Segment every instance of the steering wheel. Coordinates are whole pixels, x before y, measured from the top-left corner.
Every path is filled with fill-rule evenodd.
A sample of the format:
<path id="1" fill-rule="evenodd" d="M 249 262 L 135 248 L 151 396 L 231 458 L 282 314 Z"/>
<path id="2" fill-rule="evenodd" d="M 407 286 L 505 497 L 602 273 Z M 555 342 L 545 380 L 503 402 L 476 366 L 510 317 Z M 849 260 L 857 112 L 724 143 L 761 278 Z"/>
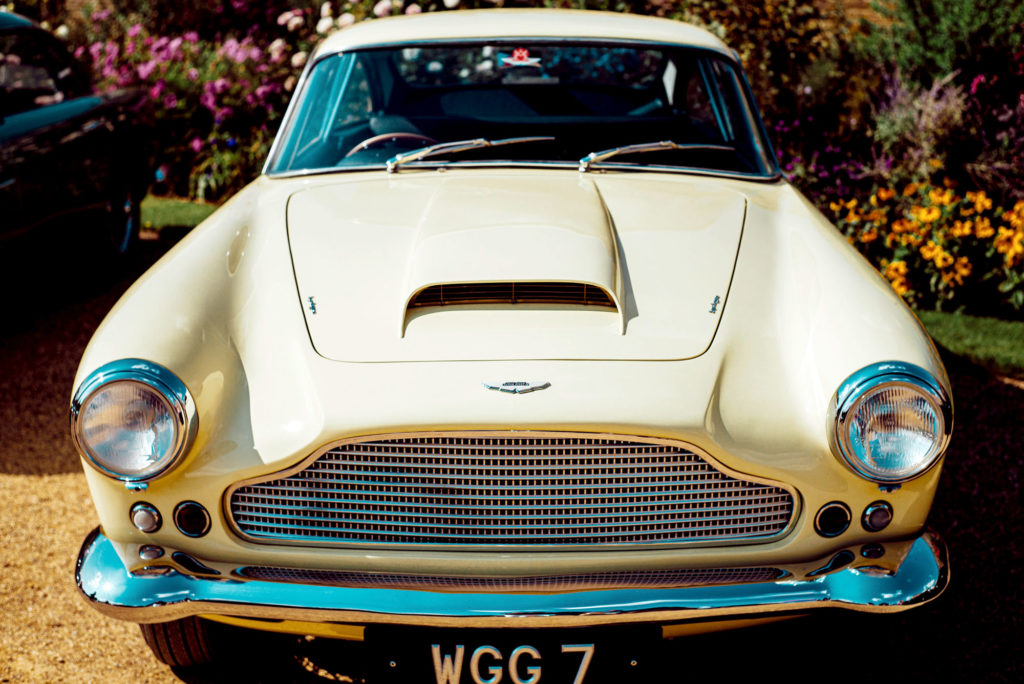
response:
<path id="1" fill-rule="evenodd" d="M 352 156 L 355 154 L 386 143 L 396 141 L 413 141 L 421 143 L 425 146 L 436 144 L 439 142 L 428 136 L 417 133 L 409 132 L 393 132 L 373 136 L 365 139 L 348 151 L 344 158 Z"/>

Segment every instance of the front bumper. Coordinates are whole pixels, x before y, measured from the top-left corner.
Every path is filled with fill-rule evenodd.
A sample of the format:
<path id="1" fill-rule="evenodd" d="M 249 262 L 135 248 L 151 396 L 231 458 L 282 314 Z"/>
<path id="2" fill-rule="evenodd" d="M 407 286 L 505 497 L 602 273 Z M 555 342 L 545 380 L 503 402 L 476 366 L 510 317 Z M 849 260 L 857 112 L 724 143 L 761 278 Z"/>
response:
<path id="1" fill-rule="evenodd" d="M 123 563 L 112 542 L 97 528 L 86 538 L 78 558 L 76 580 L 80 590 L 93 607 L 108 616 L 140 623 L 163 622 L 191 615 L 218 615 L 272 620 L 465 627 L 573 627 L 622 623 L 664 623 L 806 611 L 829 606 L 868 612 L 895 612 L 935 599 L 948 585 L 949 571 L 946 546 L 938 536 L 928 530 L 912 541 L 900 566 L 893 572 L 875 572 L 871 568 L 836 565 L 843 552 L 821 559 L 822 572 L 801 578 L 791 576 L 768 582 L 680 587 L 636 587 L 543 593 L 473 593 L 384 588 L 358 588 L 191 575 L 166 567 L 164 574 L 133 573 Z"/>

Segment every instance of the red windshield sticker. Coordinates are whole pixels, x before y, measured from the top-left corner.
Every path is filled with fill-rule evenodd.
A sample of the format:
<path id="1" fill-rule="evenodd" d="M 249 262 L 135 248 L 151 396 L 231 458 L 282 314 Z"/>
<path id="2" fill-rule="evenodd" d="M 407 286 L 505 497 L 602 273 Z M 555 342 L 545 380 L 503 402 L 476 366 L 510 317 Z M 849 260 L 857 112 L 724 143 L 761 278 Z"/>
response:
<path id="1" fill-rule="evenodd" d="M 528 49 L 524 48 L 517 48 L 513 50 L 512 56 L 504 56 L 501 58 L 502 66 L 518 67 L 527 66 L 540 66 L 541 58 L 530 57 Z"/>

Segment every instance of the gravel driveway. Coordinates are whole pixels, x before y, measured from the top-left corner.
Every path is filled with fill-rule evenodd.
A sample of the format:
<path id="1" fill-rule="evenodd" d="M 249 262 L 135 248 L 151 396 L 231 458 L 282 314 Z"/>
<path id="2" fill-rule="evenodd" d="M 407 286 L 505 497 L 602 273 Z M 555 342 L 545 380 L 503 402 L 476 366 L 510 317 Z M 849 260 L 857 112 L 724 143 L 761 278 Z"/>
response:
<path id="1" fill-rule="evenodd" d="M 4 295 L 4 322 L 0 330 L 0 552 L 0 682 L 341 681 L 359 680 L 359 653 L 342 643 L 285 637 L 247 645 L 245 667 L 206 673 L 174 672 L 151 657 L 136 626 L 101 617 L 78 596 L 73 580 L 74 560 L 82 539 L 97 523 L 80 465 L 67 433 L 67 405 L 78 360 L 93 330 L 124 290 L 166 247 L 151 241 L 129 264 L 83 272 L 73 255 L 43 259 L 43 249 L 1 253 L 0 280 Z M 678 664 L 679 681 L 753 681 L 773 671 L 788 677 L 804 675 L 836 681 L 905 675 L 918 679 L 1022 681 L 1022 586 L 1024 543 L 1020 486 L 1024 425 L 1024 390 L 946 354 L 954 389 L 957 425 L 930 524 L 945 535 L 951 547 L 953 581 L 945 595 L 930 606 L 895 616 L 881 617 L 836 612 L 774 625 L 671 642 L 667 649 Z"/>

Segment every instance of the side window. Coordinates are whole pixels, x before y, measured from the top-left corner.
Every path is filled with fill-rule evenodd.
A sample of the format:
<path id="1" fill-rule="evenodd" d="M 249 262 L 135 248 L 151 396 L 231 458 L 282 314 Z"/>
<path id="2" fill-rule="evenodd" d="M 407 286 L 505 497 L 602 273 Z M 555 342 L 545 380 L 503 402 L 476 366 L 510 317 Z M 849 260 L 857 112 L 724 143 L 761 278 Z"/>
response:
<path id="1" fill-rule="evenodd" d="M 4 108 L 7 115 L 63 102 L 65 95 L 57 83 L 63 76 L 54 71 L 59 68 L 50 45 L 32 33 L 12 33 L 0 36 L 0 86 L 4 93 Z"/>

